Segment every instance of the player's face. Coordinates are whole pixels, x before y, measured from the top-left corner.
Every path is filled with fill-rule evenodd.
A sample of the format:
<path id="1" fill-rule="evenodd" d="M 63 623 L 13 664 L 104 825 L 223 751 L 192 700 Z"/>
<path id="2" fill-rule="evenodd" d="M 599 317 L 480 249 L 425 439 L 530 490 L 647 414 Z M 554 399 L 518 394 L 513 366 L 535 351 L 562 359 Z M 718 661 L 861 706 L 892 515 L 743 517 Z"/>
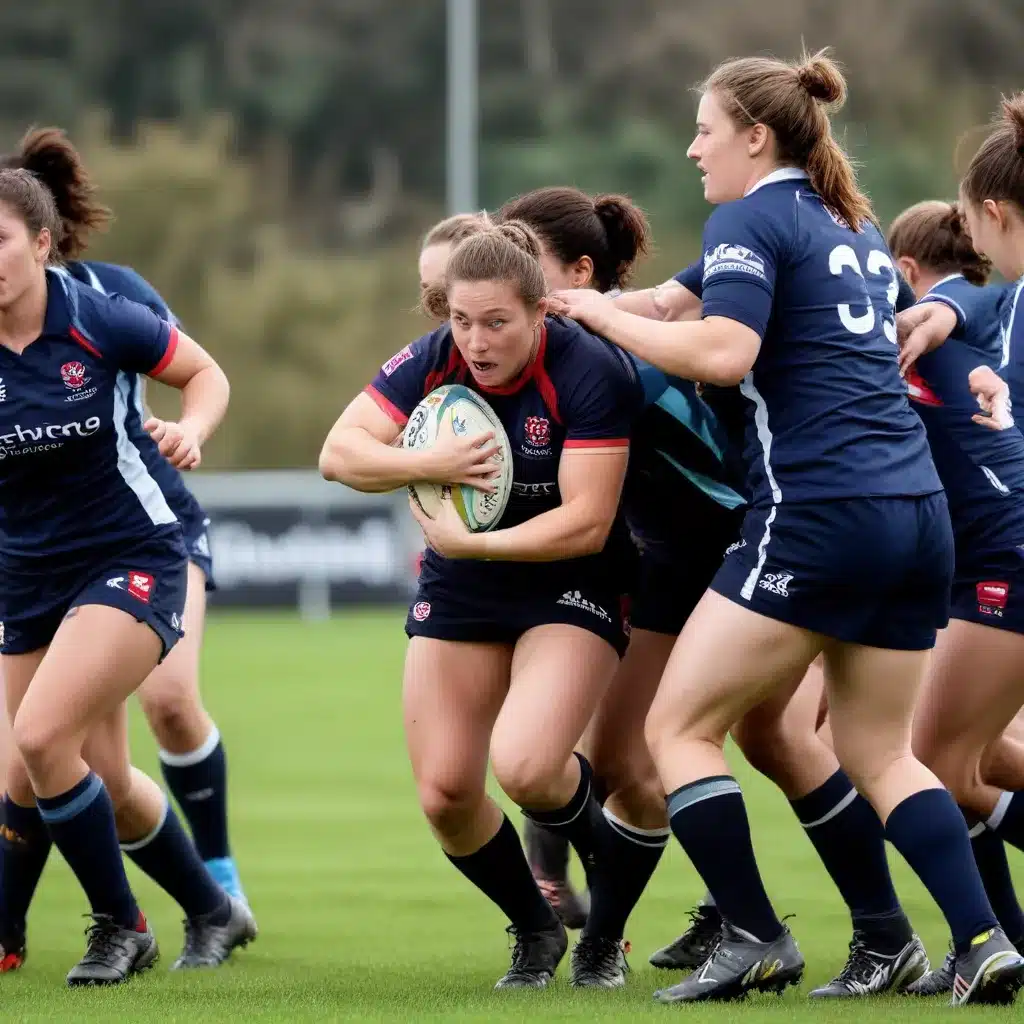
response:
<path id="1" fill-rule="evenodd" d="M 585 256 L 573 263 L 563 263 L 552 253 L 545 242 L 541 239 L 541 250 L 539 259 L 549 291 L 590 287 L 593 279 L 593 260 Z"/>
<path id="2" fill-rule="evenodd" d="M 0 309 L 7 308 L 25 293 L 42 272 L 50 246 L 50 233 L 44 228 L 36 237 L 30 233 L 23 219 L 8 204 L 0 202 Z"/>
<path id="3" fill-rule="evenodd" d="M 703 175 L 702 182 L 706 200 L 714 205 L 740 199 L 745 193 L 754 172 L 752 160 L 750 130 L 739 128 L 724 110 L 715 92 L 706 92 L 701 96 L 697 117 L 697 133 L 687 152 L 688 157 L 694 160 Z"/>
<path id="4" fill-rule="evenodd" d="M 1024 219 L 1013 204 L 989 199 L 979 203 L 970 202 L 961 192 L 960 201 L 968 232 L 975 250 L 990 259 L 997 270 L 1009 280 L 1015 280 L 1024 274 L 1024 251 L 1021 247 L 1021 238 L 1024 231 Z"/>
<path id="5" fill-rule="evenodd" d="M 441 282 L 452 250 L 452 245 L 448 242 L 431 245 L 422 250 L 419 259 L 420 291 L 424 292 L 429 288 Z"/>
<path id="6" fill-rule="evenodd" d="M 544 301 L 537 308 L 527 309 L 513 283 L 501 281 L 461 282 L 452 282 L 448 292 L 453 338 L 477 383 L 487 387 L 500 387 L 512 381 L 524 368 L 532 356 L 539 326 L 544 316 Z"/>

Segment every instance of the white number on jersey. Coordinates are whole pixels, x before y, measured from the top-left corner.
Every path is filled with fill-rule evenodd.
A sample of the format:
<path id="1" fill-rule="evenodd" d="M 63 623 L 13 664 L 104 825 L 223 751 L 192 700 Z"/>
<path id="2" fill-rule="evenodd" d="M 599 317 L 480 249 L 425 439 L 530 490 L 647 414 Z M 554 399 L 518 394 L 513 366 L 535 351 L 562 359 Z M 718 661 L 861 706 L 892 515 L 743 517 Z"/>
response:
<path id="1" fill-rule="evenodd" d="M 899 286 L 894 266 L 888 253 L 875 249 L 869 253 L 867 261 L 867 272 L 876 277 L 887 273 L 890 279 L 886 295 L 887 310 L 877 314 L 884 335 L 891 343 L 896 344 L 895 305 L 899 290 Z M 865 307 L 865 312 L 859 315 L 853 313 L 851 303 L 838 304 L 837 312 L 844 327 L 852 333 L 861 335 L 870 333 L 876 326 L 876 313 L 865 283 L 863 289 L 863 301 L 857 305 Z M 834 276 L 842 276 L 844 269 L 852 270 L 865 282 L 864 273 L 857 255 L 851 246 L 843 244 L 833 249 L 829 256 L 829 269 Z"/>

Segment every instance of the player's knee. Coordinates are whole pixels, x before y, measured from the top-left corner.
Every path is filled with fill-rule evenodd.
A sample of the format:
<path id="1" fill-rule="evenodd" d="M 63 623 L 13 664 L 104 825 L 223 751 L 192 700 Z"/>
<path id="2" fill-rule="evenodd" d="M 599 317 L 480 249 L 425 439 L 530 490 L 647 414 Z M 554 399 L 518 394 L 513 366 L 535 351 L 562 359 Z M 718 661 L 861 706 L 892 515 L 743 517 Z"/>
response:
<path id="1" fill-rule="evenodd" d="M 870 744 L 847 740 L 836 745 L 836 754 L 840 765 L 857 790 L 874 804 L 887 802 L 885 798 L 891 788 L 902 789 L 901 779 L 905 772 L 911 770 L 916 760 L 909 745 L 897 742 L 887 745 L 882 743 Z"/>
<path id="2" fill-rule="evenodd" d="M 532 808 L 551 806 L 552 794 L 558 794 L 564 785 L 566 770 L 565 758 L 553 759 L 538 751 L 492 749 L 492 770 L 500 787 L 511 800 L 521 807 Z M 555 796 L 556 806 L 559 799 Z"/>
<path id="3" fill-rule="evenodd" d="M 148 681 L 148 685 L 139 692 L 140 705 L 159 744 L 166 749 L 179 750 L 196 731 L 196 727 L 203 714 L 192 680 L 183 674 L 165 673 Z"/>
<path id="4" fill-rule="evenodd" d="M 24 762 L 19 752 L 16 748 L 10 751 L 7 761 L 6 772 L 6 791 L 14 802 L 22 806 L 32 806 L 35 798 L 30 779 Z"/>
<path id="5" fill-rule="evenodd" d="M 12 739 L 23 761 L 29 775 L 36 778 L 45 777 L 49 771 L 77 752 L 71 742 L 73 738 L 68 729 L 56 720 L 41 715 L 19 711 L 12 725 Z"/>
<path id="6" fill-rule="evenodd" d="M 651 709 L 645 719 L 643 735 L 648 750 L 656 765 L 660 762 L 676 743 L 686 736 L 685 728 L 677 721 L 659 709 L 656 703 Z"/>
<path id="7" fill-rule="evenodd" d="M 484 791 L 482 786 L 450 780 L 420 780 L 418 786 L 420 805 L 424 815 L 435 830 L 442 834 L 456 834 L 471 820 L 484 797 Z"/>

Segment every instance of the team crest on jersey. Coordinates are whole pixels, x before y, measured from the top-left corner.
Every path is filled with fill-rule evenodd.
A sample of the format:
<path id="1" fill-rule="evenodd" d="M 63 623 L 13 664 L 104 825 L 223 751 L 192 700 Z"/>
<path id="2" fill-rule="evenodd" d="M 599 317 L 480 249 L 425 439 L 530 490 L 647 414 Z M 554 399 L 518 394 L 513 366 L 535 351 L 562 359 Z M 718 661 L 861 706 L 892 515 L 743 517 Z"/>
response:
<path id="1" fill-rule="evenodd" d="M 550 424 L 548 418 L 536 416 L 528 416 L 524 423 L 524 430 L 527 442 L 534 447 L 546 447 L 551 443 Z"/>
<path id="2" fill-rule="evenodd" d="M 704 282 L 715 275 L 726 272 L 743 273 L 763 280 L 767 280 L 763 258 L 747 248 L 737 245 L 724 243 L 704 253 Z"/>
<path id="3" fill-rule="evenodd" d="M 83 363 L 76 361 L 72 361 L 66 363 L 61 366 L 60 371 L 61 377 L 66 387 L 72 390 L 76 391 L 82 388 L 90 379 L 86 375 L 86 368 Z"/>

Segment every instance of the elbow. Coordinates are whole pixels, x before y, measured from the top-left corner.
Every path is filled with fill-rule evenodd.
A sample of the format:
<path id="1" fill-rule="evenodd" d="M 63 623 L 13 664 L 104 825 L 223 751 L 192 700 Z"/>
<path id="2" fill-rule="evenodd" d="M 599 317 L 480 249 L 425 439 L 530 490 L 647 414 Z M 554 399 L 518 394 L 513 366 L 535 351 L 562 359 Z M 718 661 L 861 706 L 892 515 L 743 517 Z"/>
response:
<path id="1" fill-rule="evenodd" d="M 611 530 L 614 517 L 596 521 L 592 521 L 582 525 L 574 554 L 576 557 L 580 557 L 600 553 L 606 546 Z"/>
<path id="2" fill-rule="evenodd" d="M 702 382 L 721 387 L 726 387 L 739 385 L 750 371 L 752 367 L 752 363 L 745 352 L 723 351 L 714 354 L 708 363 L 707 371 L 702 375 Z"/>
<path id="3" fill-rule="evenodd" d="M 328 481 L 348 484 L 350 480 L 346 479 L 346 461 L 343 452 L 339 450 L 338 445 L 329 438 L 324 444 L 319 457 L 318 468 L 321 476 Z"/>

